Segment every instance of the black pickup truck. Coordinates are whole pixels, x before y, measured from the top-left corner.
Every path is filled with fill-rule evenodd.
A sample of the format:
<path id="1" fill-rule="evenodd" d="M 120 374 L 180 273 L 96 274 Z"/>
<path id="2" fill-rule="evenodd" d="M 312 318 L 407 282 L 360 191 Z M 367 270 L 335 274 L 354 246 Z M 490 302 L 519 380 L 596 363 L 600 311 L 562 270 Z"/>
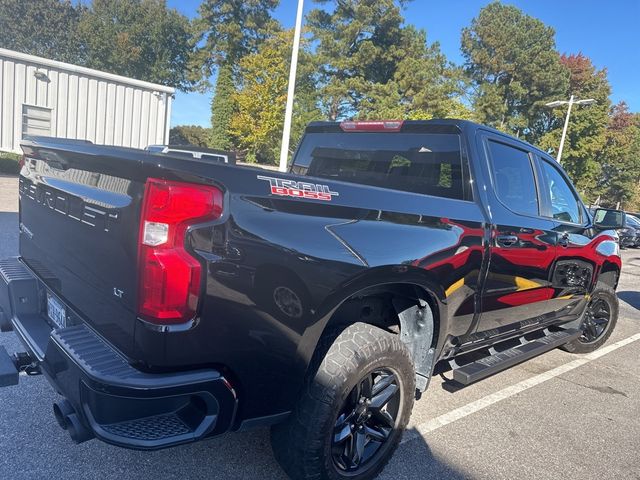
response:
<path id="1" fill-rule="evenodd" d="M 273 451 L 291 478 L 368 479 L 378 474 L 397 447 L 415 401 L 437 371 L 459 388 L 556 347 L 581 354 L 604 344 L 615 326 L 619 306 L 615 293 L 621 266 L 615 229 L 624 222 L 622 212 L 601 210 L 590 216 L 563 170 L 545 152 L 495 130 L 465 121 L 322 122 L 309 124 L 288 173 L 186 159 L 178 156 L 43 137 L 23 141 L 23 164 L 20 175 L 20 256 L 0 261 L 0 326 L 20 336 L 26 352 L 0 354 L 0 384 L 16 384 L 19 371 L 44 374 L 61 397 L 52 410 L 76 443 L 95 437 L 111 444 L 138 449 L 158 449 L 261 426 L 271 426 Z"/>

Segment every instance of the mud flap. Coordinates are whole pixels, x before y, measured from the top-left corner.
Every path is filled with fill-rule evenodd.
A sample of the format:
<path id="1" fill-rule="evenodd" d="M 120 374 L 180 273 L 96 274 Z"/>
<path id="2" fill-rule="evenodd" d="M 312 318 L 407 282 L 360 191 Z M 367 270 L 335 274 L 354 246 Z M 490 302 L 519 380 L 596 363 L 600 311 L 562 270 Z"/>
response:
<path id="1" fill-rule="evenodd" d="M 400 338 L 407 346 L 413 357 L 416 374 L 416 387 L 419 392 L 424 392 L 427 388 L 432 375 L 435 353 L 435 349 L 431 348 L 434 332 L 434 322 L 433 313 L 428 303 L 421 299 L 414 299 L 403 297 L 394 297 L 393 304 L 401 324 Z"/>

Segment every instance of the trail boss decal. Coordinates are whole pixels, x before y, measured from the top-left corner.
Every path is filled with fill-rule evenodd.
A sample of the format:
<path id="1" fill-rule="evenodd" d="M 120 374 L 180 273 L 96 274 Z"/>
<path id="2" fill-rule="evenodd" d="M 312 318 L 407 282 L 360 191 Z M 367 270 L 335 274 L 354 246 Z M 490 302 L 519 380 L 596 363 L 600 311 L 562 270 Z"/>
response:
<path id="1" fill-rule="evenodd" d="M 331 201 L 333 196 L 338 196 L 339 193 L 331 191 L 329 185 L 315 184 L 304 182 L 299 182 L 272 177 L 258 175 L 257 179 L 269 181 L 271 189 L 271 194 L 276 195 L 327 201 Z"/>

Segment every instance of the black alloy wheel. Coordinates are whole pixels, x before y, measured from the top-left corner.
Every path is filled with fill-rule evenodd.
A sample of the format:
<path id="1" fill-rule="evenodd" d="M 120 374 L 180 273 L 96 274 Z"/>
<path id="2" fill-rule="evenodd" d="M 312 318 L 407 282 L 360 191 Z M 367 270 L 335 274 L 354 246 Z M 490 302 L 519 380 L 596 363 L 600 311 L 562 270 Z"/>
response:
<path id="1" fill-rule="evenodd" d="M 402 393 L 397 376 L 392 370 L 385 368 L 375 370 L 364 377 L 352 390 L 345 401 L 335 423 L 332 442 L 332 457 L 335 465 L 341 472 L 357 474 L 359 470 L 366 469 L 368 463 L 384 450 L 391 433 L 397 424 L 398 416 L 402 403 Z"/>
<path id="2" fill-rule="evenodd" d="M 619 302 L 615 291 L 612 286 L 599 282 L 591 295 L 582 317 L 580 328 L 582 331 L 581 336 L 559 348 L 572 353 L 576 353 L 581 354 L 593 352 L 599 348 L 608 340 L 615 328 L 619 312 Z"/>
<path id="3" fill-rule="evenodd" d="M 594 343 L 600 338 L 607 329 L 607 327 L 611 319 L 611 310 L 608 303 L 603 298 L 597 298 L 590 301 L 583 320 L 582 327 L 583 332 L 579 340 L 583 343 Z"/>

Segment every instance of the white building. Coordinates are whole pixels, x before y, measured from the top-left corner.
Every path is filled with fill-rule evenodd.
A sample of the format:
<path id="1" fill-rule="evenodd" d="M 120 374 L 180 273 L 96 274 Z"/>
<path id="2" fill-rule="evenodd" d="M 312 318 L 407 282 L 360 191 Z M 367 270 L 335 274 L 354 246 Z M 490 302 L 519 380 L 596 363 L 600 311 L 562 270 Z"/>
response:
<path id="1" fill-rule="evenodd" d="M 0 150 L 20 153 L 19 144 L 24 135 L 41 135 L 88 140 L 98 144 L 143 148 L 150 144 L 168 144 L 173 88 L 17 52 L 0 48 Z"/>

